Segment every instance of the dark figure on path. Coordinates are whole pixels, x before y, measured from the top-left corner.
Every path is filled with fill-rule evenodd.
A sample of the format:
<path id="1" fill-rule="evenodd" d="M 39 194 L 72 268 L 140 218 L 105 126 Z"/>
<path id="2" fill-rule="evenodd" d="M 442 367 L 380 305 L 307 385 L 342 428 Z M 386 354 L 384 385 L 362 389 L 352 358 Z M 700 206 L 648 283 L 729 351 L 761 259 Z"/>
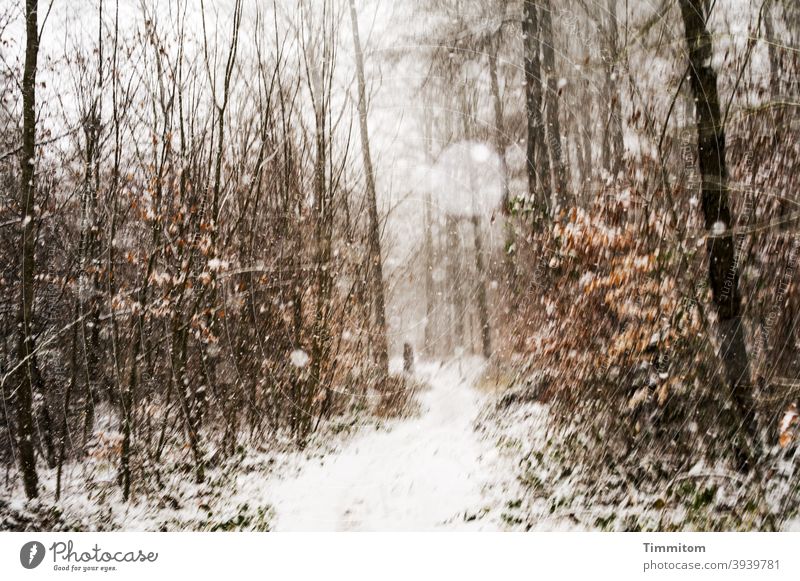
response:
<path id="1" fill-rule="evenodd" d="M 413 373 L 414 362 L 414 358 L 413 349 L 410 343 L 406 342 L 403 348 L 403 369 L 404 373 L 409 374 Z"/>

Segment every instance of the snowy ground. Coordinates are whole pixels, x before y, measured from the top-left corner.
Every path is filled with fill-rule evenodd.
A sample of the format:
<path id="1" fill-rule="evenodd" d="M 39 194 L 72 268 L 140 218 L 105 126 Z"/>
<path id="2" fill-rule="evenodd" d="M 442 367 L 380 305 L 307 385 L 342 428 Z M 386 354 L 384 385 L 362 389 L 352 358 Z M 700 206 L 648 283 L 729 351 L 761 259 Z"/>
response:
<path id="1" fill-rule="evenodd" d="M 474 383 L 482 368 L 480 361 L 471 360 L 450 363 L 421 365 L 418 373 L 432 388 L 418 395 L 422 409 L 419 417 L 394 421 L 383 431 L 360 433 L 335 455 L 308 460 L 299 455 L 295 475 L 276 477 L 265 485 L 265 501 L 272 505 L 274 511 L 273 530 L 392 530 L 491 529 L 498 526 L 489 519 L 479 517 L 488 512 L 486 477 L 492 475 L 487 469 L 495 454 L 493 445 L 480 437 L 474 429 L 474 423 L 487 397 L 475 388 Z"/>
<path id="2" fill-rule="evenodd" d="M 552 446 L 546 429 L 550 411 L 523 388 L 489 393 L 492 382 L 481 359 L 466 359 L 420 365 L 417 376 L 430 387 L 417 393 L 419 414 L 387 421 L 371 414 L 324 426 L 305 448 L 299 450 L 290 439 L 247 449 L 208 470 L 206 481 L 196 485 L 179 464 L 161 474 L 159 489 L 137 492 L 131 503 L 123 503 L 115 480 L 116 456 L 66 466 L 63 500 L 53 504 L 55 471 L 42 471 L 42 499 L 28 504 L 17 482 L 7 495 L 0 493 L 0 530 L 166 530 L 214 531 L 481 530 L 628 530 L 637 526 L 693 530 L 731 526 L 718 520 L 726 515 L 709 506 L 709 522 L 685 517 L 694 497 L 682 503 L 673 499 L 668 515 L 647 496 L 631 505 L 627 499 L 599 498 L 582 483 L 582 472 L 570 470 L 562 447 Z M 800 518 L 783 523 L 783 530 L 800 530 Z"/>
<path id="3" fill-rule="evenodd" d="M 164 471 L 160 492 L 138 493 L 131 503 L 123 503 L 113 477 L 116 465 L 114 459 L 66 466 L 63 500 L 53 505 L 55 472 L 43 471 L 41 500 L 28 504 L 19 485 L 14 486 L 10 498 L 0 498 L 0 529 L 129 530 L 293 530 L 316 531 L 359 530 L 495 530 L 515 528 L 507 513 L 509 498 L 518 498 L 516 455 L 501 452 L 492 422 L 485 426 L 482 414 L 493 407 L 493 396 L 478 387 L 482 380 L 485 361 L 477 358 L 418 365 L 417 377 L 430 387 L 417 393 L 419 412 L 411 417 L 386 420 L 370 416 L 341 432 L 334 430 L 300 450 L 293 446 L 274 443 L 263 450 L 251 449 L 208 470 L 205 483 L 197 485 L 181 470 Z M 58 524 L 45 524 L 52 513 Z"/>

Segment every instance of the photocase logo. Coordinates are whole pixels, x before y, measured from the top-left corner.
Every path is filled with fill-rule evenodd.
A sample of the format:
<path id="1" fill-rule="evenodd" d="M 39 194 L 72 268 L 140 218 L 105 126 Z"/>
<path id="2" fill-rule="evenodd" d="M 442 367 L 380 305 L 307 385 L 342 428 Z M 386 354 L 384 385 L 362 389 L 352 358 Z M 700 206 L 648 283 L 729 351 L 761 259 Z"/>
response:
<path id="1" fill-rule="evenodd" d="M 20 561 L 23 567 L 27 569 L 34 569 L 42 563 L 45 555 L 45 548 L 43 544 L 37 541 L 32 541 L 24 544 L 20 551 Z"/>

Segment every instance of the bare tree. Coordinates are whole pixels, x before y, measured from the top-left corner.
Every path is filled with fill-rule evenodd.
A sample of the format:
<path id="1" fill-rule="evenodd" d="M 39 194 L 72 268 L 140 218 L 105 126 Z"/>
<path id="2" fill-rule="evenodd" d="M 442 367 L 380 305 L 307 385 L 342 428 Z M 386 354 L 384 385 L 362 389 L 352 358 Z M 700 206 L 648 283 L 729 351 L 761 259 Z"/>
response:
<path id="1" fill-rule="evenodd" d="M 423 202 L 423 216 L 425 267 L 425 296 L 426 302 L 423 353 L 427 356 L 432 356 L 434 348 L 434 328 L 435 324 L 434 317 L 436 310 L 436 296 L 433 276 L 435 252 L 433 238 L 433 208 L 430 189 L 431 184 L 426 184 Z M 424 107 L 423 136 L 426 161 L 431 167 L 433 162 L 432 145 L 433 121 L 431 107 Z"/>
<path id="2" fill-rule="evenodd" d="M 608 0 L 605 15 L 605 42 L 606 46 L 603 52 L 604 90 L 604 97 L 607 104 L 607 110 L 604 122 L 602 149 L 602 160 L 603 166 L 615 179 L 621 168 L 622 157 L 624 152 L 621 112 L 621 104 L 619 92 L 619 78 L 620 56 L 617 19 L 617 0 Z"/>
<path id="3" fill-rule="evenodd" d="M 697 152 L 701 177 L 702 207 L 707 233 L 707 250 L 709 262 L 709 282 L 718 319 L 720 339 L 720 351 L 732 399 L 736 404 L 741 420 L 750 435 L 755 437 L 754 412 L 749 363 L 741 312 L 739 286 L 739 268 L 732 229 L 734 224 L 728 193 L 725 147 L 725 131 L 721 116 L 716 73 L 711 65 L 713 48 L 711 36 L 706 24 L 710 10 L 707 0 L 679 0 L 684 25 L 690 68 L 691 89 L 695 99 L 695 112 L 697 131 Z M 740 460 L 744 465 L 753 459 L 743 456 Z"/>
<path id="4" fill-rule="evenodd" d="M 546 216 L 550 214 L 551 193 L 550 168 L 544 134 L 544 125 L 542 117 L 542 87 L 538 8 L 534 0 L 523 0 L 522 32 L 524 51 L 524 62 L 527 132 L 527 161 L 528 193 L 535 206 L 534 210 L 538 214 Z"/>
<path id="5" fill-rule="evenodd" d="M 371 257 L 372 292 L 375 302 L 375 348 L 377 354 L 379 379 L 382 380 L 388 377 L 388 348 L 386 332 L 386 321 L 383 274 L 383 262 L 381 254 L 380 233 L 380 224 L 377 207 L 375 179 L 369 143 L 367 119 L 366 84 L 364 70 L 363 54 L 358 29 L 358 18 L 354 0 L 349 0 L 351 24 L 354 44 L 357 80 L 359 122 L 369 219 L 369 245 Z"/>
<path id="6" fill-rule="evenodd" d="M 562 149 L 562 140 L 559 116 L 559 81 L 556 77 L 554 49 L 554 39 L 552 23 L 552 6 L 550 0 L 542 0 L 541 17 L 541 37 L 543 61 L 546 77 L 546 93 L 545 97 L 546 111 L 547 142 L 549 149 L 553 174 L 553 180 L 556 197 L 556 204 L 561 207 L 572 201 L 567 189 L 566 170 L 565 161 Z"/>
<path id="7" fill-rule="evenodd" d="M 18 354 L 20 361 L 19 373 L 20 383 L 17 390 L 18 443 L 20 468 L 23 475 L 25 492 L 29 499 L 38 496 L 38 479 L 34 454 L 32 400 L 35 386 L 41 386 L 41 375 L 35 357 L 36 349 L 33 324 L 36 233 L 38 221 L 36 214 L 36 79 L 39 44 L 38 15 L 38 0 L 26 0 L 25 11 L 26 48 L 22 89 L 23 103 L 23 125 L 22 146 L 20 151 L 21 199 L 22 216 L 20 296 L 19 311 L 19 339 Z"/>
<path id="8" fill-rule="evenodd" d="M 486 285 L 486 271 L 484 260 L 483 236 L 481 230 L 481 218 L 478 212 L 476 196 L 481 193 L 477 191 L 473 165 L 467 163 L 467 184 L 470 191 L 471 203 L 470 221 L 473 229 L 473 237 L 475 268 L 476 273 L 475 290 L 481 338 L 481 351 L 484 357 L 489 358 L 492 352 L 491 343 L 491 332 L 488 307 Z M 475 106 L 475 98 L 469 95 L 469 89 L 466 85 L 462 91 L 462 121 L 465 143 L 470 144 L 473 136 L 472 125 Z"/>
<path id="9" fill-rule="evenodd" d="M 512 202 L 508 183 L 509 175 L 507 161 L 507 143 L 506 130 L 503 112 L 503 103 L 498 76 L 498 53 L 502 38 L 502 23 L 497 32 L 489 40 L 488 59 L 491 91 L 493 104 L 495 145 L 499 159 L 499 167 L 502 191 L 502 210 L 506 215 L 510 215 Z M 503 8 L 507 5 L 503 2 Z M 505 16 L 504 11 L 501 17 Z"/>

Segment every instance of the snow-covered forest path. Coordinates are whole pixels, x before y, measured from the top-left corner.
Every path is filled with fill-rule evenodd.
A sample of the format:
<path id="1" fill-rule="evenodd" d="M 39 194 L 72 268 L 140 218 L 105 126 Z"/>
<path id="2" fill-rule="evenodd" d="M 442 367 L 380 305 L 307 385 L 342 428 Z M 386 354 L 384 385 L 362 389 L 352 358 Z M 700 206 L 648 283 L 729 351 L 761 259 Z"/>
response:
<path id="1" fill-rule="evenodd" d="M 429 530 L 445 528 L 482 528 L 480 521 L 465 517 L 479 509 L 482 501 L 482 481 L 487 475 L 482 462 L 489 445 L 481 439 L 472 427 L 486 397 L 474 387 L 483 366 L 473 360 L 443 364 L 420 365 L 416 375 L 430 383 L 431 389 L 417 395 L 422 408 L 418 417 L 393 421 L 384 430 L 361 433 L 338 453 L 304 462 L 296 475 L 269 483 L 266 492 L 275 513 L 274 530 Z"/>

